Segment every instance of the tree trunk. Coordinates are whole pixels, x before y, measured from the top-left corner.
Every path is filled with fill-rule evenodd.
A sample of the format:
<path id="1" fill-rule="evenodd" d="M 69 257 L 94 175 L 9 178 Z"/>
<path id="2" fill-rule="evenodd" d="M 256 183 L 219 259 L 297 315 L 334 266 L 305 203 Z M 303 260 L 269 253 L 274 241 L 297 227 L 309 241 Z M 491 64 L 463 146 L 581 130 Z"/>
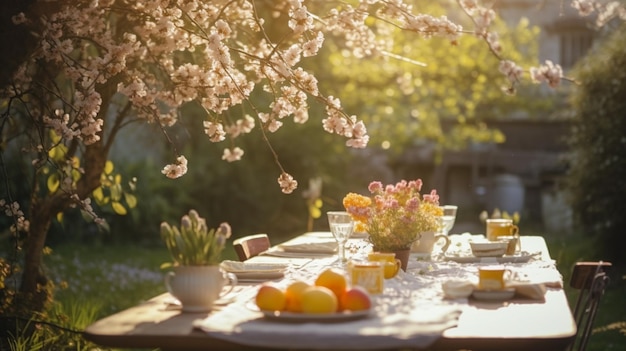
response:
<path id="1" fill-rule="evenodd" d="M 50 298 L 50 292 L 43 288 L 49 282 L 42 269 L 43 261 L 43 251 L 51 222 L 56 214 L 66 209 L 73 201 L 68 194 L 60 191 L 54 195 L 44 198 L 32 198 L 30 213 L 30 229 L 25 241 L 25 260 L 20 291 L 29 301 L 34 312 L 42 312 Z M 77 195 L 82 199 L 88 197 L 94 189 L 100 185 L 100 178 L 106 162 L 107 153 L 100 142 L 86 147 L 84 155 L 84 168 L 85 172 L 77 184 Z"/>
<path id="2" fill-rule="evenodd" d="M 30 309 L 34 312 L 42 312 L 50 298 L 50 292 L 45 288 L 48 282 L 48 280 L 42 270 L 42 257 L 48 231 L 54 214 L 66 207 L 69 202 L 69 196 L 64 194 L 54 196 L 40 200 L 34 199 L 31 205 L 31 223 L 29 232 L 25 240 L 25 255 L 24 268 L 20 290 L 22 296 L 26 299 Z"/>
<path id="3" fill-rule="evenodd" d="M 76 202 L 71 195 L 60 189 L 55 195 L 40 197 L 36 188 L 32 193 L 30 211 L 30 229 L 25 241 L 25 260 L 20 291 L 27 298 L 33 297 L 33 312 L 39 312 L 43 310 L 51 292 L 44 288 L 48 281 L 42 269 L 43 261 L 43 250 L 45 246 L 48 231 L 55 215 L 65 210 L 72 204 Z M 75 192 L 81 200 L 90 197 L 93 190 L 101 185 L 101 175 L 104 169 L 110 147 L 129 109 L 125 109 L 123 114 L 119 115 L 116 122 L 111 129 L 106 143 L 104 132 L 100 133 L 101 140 L 93 144 L 86 145 L 82 154 L 82 165 L 84 172 L 76 185 Z M 98 85 L 97 89 L 103 101 L 99 115 L 106 123 L 110 101 L 116 92 L 117 80 L 112 77 L 106 84 Z M 71 148 L 67 155 L 68 158 L 74 156 L 75 148 Z"/>

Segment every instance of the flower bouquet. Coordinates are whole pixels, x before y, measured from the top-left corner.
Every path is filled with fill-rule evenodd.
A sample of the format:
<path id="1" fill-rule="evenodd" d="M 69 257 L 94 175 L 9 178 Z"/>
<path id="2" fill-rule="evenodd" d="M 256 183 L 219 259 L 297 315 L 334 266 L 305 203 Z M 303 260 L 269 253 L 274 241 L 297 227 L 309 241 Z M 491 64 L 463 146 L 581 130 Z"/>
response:
<path id="1" fill-rule="evenodd" d="M 221 254 L 226 244 L 226 240 L 231 236 L 231 226 L 227 223 L 223 223 L 216 229 L 208 229 L 205 218 L 199 216 L 198 211 L 191 209 L 189 213 L 181 218 L 181 223 L 180 227 L 170 225 L 166 222 L 162 222 L 160 228 L 161 236 L 172 258 L 173 263 L 165 263 L 160 268 L 168 268 L 171 266 L 207 266 L 220 264 Z"/>
<path id="2" fill-rule="evenodd" d="M 367 232 L 375 251 L 384 251 L 388 252 L 409 249 L 413 243 L 419 239 L 422 232 L 437 230 L 441 224 L 440 219 L 442 212 L 439 206 L 439 197 L 434 189 L 428 194 L 421 195 L 422 179 L 410 181 L 402 180 L 394 185 L 390 184 L 385 186 L 379 181 L 370 182 L 368 189 L 372 195 L 371 197 L 349 192 L 344 198 L 343 204 L 347 212 L 351 214 L 357 225 L 357 230 Z"/>

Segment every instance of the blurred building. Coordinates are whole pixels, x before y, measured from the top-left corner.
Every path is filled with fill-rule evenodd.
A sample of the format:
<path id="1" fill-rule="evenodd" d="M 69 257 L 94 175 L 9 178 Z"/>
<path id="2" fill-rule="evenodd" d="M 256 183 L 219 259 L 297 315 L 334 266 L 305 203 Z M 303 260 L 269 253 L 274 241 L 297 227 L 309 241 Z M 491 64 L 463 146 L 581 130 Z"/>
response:
<path id="1" fill-rule="evenodd" d="M 523 220 L 541 223 L 547 233 L 567 232 L 571 227 L 571 212 L 561 188 L 562 178 L 567 168 L 564 157 L 567 151 L 566 137 L 570 128 L 566 118 L 551 118 L 555 116 L 529 116 L 528 111 L 520 111 L 515 115 L 495 121 L 488 121 L 490 127 L 499 129 L 506 135 L 506 141 L 502 144 L 490 144 L 472 145 L 463 151 L 445 151 L 439 163 L 433 162 L 435 155 L 434 148 L 422 147 L 406 154 L 401 163 L 408 165 L 417 165 L 421 174 L 431 174 L 427 183 L 439 191 L 442 203 L 460 205 L 456 231 L 483 229 L 477 217 L 483 209 L 491 212 L 496 208 L 510 213 L 519 212 Z M 566 75 L 573 65 L 589 51 L 597 37 L 598 32 L 594 26 L 594 17 L 581 17 L 568 0 L 502 0 L 494 2 L 494 9 L 500 17 L 513 27 L 523 18 L 527 18 L 531 26 L 538 26 L 540 30 L 538 62 L 543 63 L 548 60 L 561 65 Z M 474 227 L 463 227 L 462 221 L 473 223 Z M 555 93 L 546 87 L 545 94 Z M 404 173 L 416 172 L 407 168 Z M 555 99 L 563 98 L 556 95 Z"/>
<path id="2" fill-rule="evenodd" d="M 530 25 L 537 26 L 541 29 L 539 40 L 539 62 L 550 60 L 561 65 L 566 72 L 582 57 L 586 54 L 593 44 L 598 32 L 595 27 L 595 16 L 582 17 L 571 5 L 571 0 L 499 0 L 494 5 L 494 9 L 503 20 L 511 25 L 515 25 L 522 18 L 528 19 Z"/>

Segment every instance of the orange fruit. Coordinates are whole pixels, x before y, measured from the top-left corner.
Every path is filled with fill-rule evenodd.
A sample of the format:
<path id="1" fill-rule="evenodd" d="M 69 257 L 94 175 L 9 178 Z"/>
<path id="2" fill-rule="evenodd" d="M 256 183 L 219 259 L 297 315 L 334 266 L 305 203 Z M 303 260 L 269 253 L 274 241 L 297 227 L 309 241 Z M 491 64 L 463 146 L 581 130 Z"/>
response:
<path id="1" fill-rule="evenodd" d="M 307 313 L 334 313 L 338 311 L 339 304 L 336 295 L 329 289 L 322 286 L 312 286 L 307 288 L 302 292 L 301 301 L 302 312 Z"/>
<path id="2" fill-rule="evenodd" d="M 295 281 L 286 288 L 285 293 L 287 299 L 286 306 L 286 310 L 290 312 L 302 312 L 302 308 L 301 304 L 302 298 L 302 294 L 306 288 L 310 287 L 311 285 L 303 281 Z"/>
<path id="3" fill-rule="evenodd" d="M 338 300 L 347 289 L 347 280 L 344 274 L 336 269 L 328 268 L 319 274 L 315 281 L 315 285 L 325 287 L 331 290 L 335 295 Z"/>
<path id="4" fill-rule="evenodd" d="M 281 311 L 285 309 L 287 301 L 286 295 L 284 291 L 279 288 L 269 284 L 263 284 L 259 289 L 255 297 L 255 301 L 260 310 L 277 311 Z"/>
<path id="5" fill-rule="evenodd" d="M 340 298 L 340 309 L 343 310 L 357 311 L 370 309 L 372 304 L 370 295 L 368 291 L 364 288 L 359 286 L 353 286 L 347 290 Z"/>

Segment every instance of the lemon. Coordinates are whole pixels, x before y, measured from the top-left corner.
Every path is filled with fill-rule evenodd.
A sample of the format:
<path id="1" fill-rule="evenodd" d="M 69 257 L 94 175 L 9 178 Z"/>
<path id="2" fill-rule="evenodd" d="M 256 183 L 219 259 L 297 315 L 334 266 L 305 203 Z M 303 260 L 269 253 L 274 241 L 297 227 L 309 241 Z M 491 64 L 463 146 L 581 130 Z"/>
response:
<path id="1" fill-rule="evenodd" d="M 276 311 L 280 311 L 285 310 L 286 306 L 287 300 L 285 292 L 277 287 L 267 284 L 263 284 L 259 289 L 255 297 L 255 301 L 260 310 Z"/>
<path id="2" fill-rule="evenodd" d="M 302 312 L 307 313 L 335 313 L 338 309 L 338 300 L 332 290 L 322 286 L 312 286 L 307 288 L 302 292 L 301 301 Z"/>

